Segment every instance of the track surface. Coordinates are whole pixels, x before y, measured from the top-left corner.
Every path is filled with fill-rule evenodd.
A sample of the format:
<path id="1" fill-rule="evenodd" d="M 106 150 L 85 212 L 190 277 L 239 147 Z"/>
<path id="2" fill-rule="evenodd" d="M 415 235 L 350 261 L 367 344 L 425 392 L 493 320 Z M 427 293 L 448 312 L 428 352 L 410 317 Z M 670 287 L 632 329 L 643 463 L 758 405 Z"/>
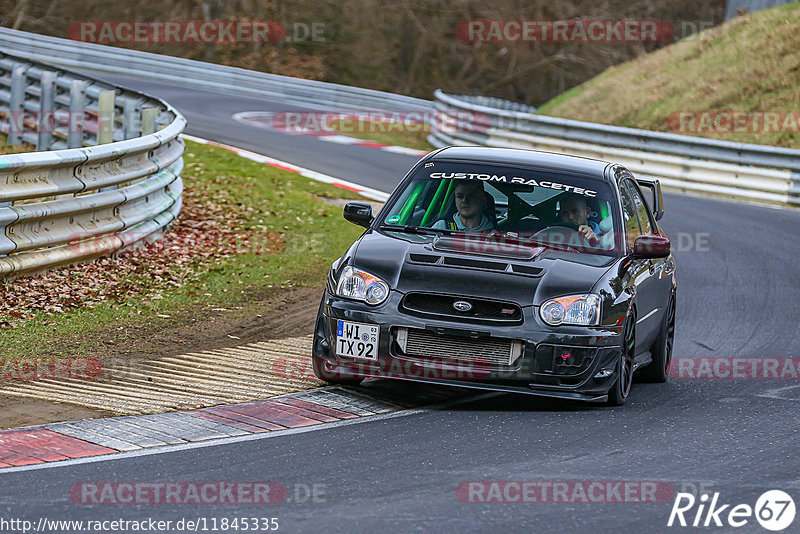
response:
<path id="1" fill-rule="evenodd" d="M 675 380 L 659 385 L 635 385 L 628 405 L 621 410 L 503 395 L 409 415 L 262 439 L 148 456 L 112 458 L 98 463 L 53 466 L 43 470 L 0 474 L 0 508 L 10 517 L 80 519 L 266 516 L 280 518 L 281 532 L 498 532 L 664 532 L 673 501 L 655 504 L 474 504 L 458 501 L 456 489 L 461 482 L 478 480 L 559 481 L 659 480 L 670 483 L 675 491 L 703 484 L 725 503 L 754 505 L 758 496 L 769 488 L 786 490 L 800 504 L 800 459 L 797 454 L 800 383 L 796 380 Z M 675 242 L 679 285 L 676 357 L 711 356 L 769 357 L 800 356 L 800 287 L 795 278 L 800 269 L 800 212 L 668 194 L 663 226 Z M 290 109 L 279 103 L 209 93 L 122 78 L 113 80 L 167 99 L 189 118 L 188 133 L 248 149 L 381 190 L 390 191 L 415 159 L 362 147 L 334 145 L 311 137 L 290 136 L 237 123 L 229 117 L 239 111 Z M 70 501 L 67 492 L 73 482 L 106 481 L 273 481 L 285 484 L 327 484 L 325 502 L 284 503 L 267 508 L 244 505 L 125 506 L 80 506 Z M 753 520 L 736 532 L 766 532 Z M 800 532 L 800 517 L 791 527 Z"/>

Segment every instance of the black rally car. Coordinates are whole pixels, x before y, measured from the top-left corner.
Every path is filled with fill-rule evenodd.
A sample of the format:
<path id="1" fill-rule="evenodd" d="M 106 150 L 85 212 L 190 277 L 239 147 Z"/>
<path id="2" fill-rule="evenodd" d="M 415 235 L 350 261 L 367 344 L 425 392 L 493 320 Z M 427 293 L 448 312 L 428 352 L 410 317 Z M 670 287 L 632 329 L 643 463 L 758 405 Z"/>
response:
<path id="1" fill-rule="evenodd" d="M 386 377 L 623 405 L 629 394 L 635 373 L 645 381 L 666 381 L 673 343 L 676 299 L 675 264 L 667 237 L 656 224 L 664 212 L 659 182 L 637 179 L 621 165 L 589 159 L 534 151 L 480 147 L 449 147 L 424 156 L 408 173 L 375 218 L 369 204 L 350 202 L 344 209 L 345 218 L 368 229 L 331 268 L 316 322 L 312 359 L 315 375 L 332 383 L 348 383 L 368 377 Z"/>

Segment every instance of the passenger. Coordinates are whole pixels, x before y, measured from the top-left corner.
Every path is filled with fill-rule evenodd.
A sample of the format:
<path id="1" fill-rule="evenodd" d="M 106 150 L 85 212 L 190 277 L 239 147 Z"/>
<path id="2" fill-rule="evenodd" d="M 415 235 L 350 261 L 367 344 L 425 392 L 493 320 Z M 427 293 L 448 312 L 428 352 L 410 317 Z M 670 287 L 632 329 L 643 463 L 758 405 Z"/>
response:
<path id="1" fill-rule="evenodd" d="M 470 180 L 459 182 L 454 189 L 455 202 L 457 210 L 451 220 L 441 219 L 432 226 L 433 229 L 442 229 L 468 231 L 486 231 L 493 230 L 494 226 L 484 212 L 487 207 L 486 195 L 482 182 Z"/>
<path id="2" fill-rule="evenodd" d="M 577 227 L 577 232 L 583 236 L 593 247 L 598 241 L 598 236 L 601 232 L 598 224 L 588 219 L 592 212 L 584 197 L 574 194 L 566 194 L 559 200 L 560 206 L 558 213 L 558 217 L 559 221 L 569 223 Z"/>

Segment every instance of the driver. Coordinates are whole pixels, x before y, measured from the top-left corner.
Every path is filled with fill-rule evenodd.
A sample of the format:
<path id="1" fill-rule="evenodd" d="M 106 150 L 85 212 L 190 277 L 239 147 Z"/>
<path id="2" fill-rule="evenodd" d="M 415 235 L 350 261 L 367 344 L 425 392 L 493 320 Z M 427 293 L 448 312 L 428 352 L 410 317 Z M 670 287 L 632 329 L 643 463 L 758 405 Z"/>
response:
<path id="1" fill-rule="evenodd" d="M 459 182 L 454 189 L 455 202 L 457 210 L 451 220 L 441 219 L 432 226 L 433 229 L 441 229 L 471 231 L 486 231 L 493 230 L 494 226 L 484 213 L 487 206 L 486 194 L 482 182 L 471 180 Z"/>
<path id="2" fill-rule="evenodd" d="M 598 224 L 588 219 L 592 212 L 585 199 L 577 194 L 565 194 L 559 201 L 560 207 L 558 213 L 558 217 L 559 221 L 571 224 L 577 227 L 577 232 L 587 239 L 588 242 L 593 245 L 599 241 L 597 235 L 601 233 Z"/>

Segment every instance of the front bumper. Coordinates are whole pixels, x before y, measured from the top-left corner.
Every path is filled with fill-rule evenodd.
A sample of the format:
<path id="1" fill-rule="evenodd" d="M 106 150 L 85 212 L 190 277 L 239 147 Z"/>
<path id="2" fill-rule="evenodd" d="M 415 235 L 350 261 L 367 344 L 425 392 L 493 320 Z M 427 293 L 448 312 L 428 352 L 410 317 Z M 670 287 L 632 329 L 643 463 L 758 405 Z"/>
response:
<path id="1" fill-rule="evenodd" d="M 524 306 L 522 324 L 508 325 L 477 324 L 447 319 L 423 318 L 404 312 L 401 306 L 402 294 L 393 290 L 386 302 L 379 306 L 373 306 L 335 296 L 326 291 L 321 302 L 316 325 L 313 354 L 326 362 L 326 370 L 338 378 L 390 378 L 497 391 L 515 392 L 588 401 L 604 401 L 617 376 L 616 365 L 621 353 L 619 327 L 577 327 L 573 326 L 551 327 L 542 322 L 538 314 L 538 307 Z M 437 357 L 420 357 L 404 353 L 398 340 L 399 329 L 414 330 L 432 335 L 463 338 L 465 343 L 475 344 L 484 339 L 511 340 L 521 349 L 520 355 L 509 365 L 460 359 L 458 354 L 442 354 Z M 343 357 L 335 355 L 337 320 L 379 325 L 378 359 L 372 360 Z M 574 353 L 582 354 L 583 365 L 567 368 L 554 364 L 561 356 Z"/>

